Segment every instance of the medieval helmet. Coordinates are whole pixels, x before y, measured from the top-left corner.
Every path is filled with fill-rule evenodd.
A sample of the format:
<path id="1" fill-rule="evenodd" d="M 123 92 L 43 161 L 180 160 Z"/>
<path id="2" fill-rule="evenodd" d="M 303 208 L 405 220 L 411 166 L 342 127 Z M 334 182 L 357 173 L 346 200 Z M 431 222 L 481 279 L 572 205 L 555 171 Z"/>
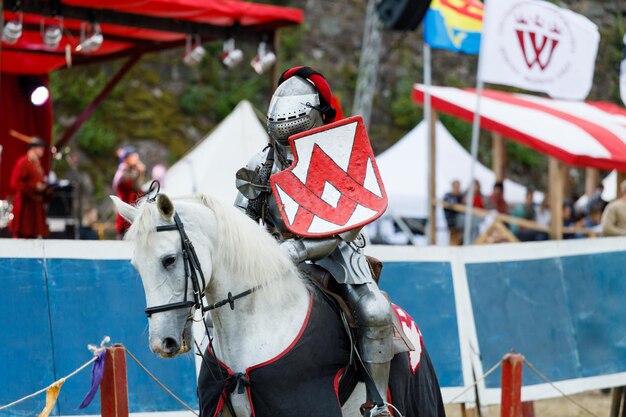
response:
<path id="1" fill-rule="evenodd" d="M 287 145 L 289 136 L 335 121 L 336 111 L 331 105 L 332 95 L 330 88 L 322 75 L 309 67 L 294 67 L 284 72 L 279 79 L 277 88 L 272 97 L 267 114 L 267 125 L 270 136 L 281 144 Z"/>

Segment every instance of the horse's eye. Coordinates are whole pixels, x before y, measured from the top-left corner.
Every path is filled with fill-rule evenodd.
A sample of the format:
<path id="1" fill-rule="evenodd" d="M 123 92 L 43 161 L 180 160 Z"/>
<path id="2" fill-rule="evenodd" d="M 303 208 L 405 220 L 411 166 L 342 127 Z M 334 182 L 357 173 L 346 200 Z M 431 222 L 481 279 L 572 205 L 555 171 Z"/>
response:
<path id="1" fill-rule="evenodd" d="M 169 255 L 167 256 L 163 257 L 161 261 L 164 268 L 169 269 L 172 267 L 175 262 L 176 262 L 177 258 L 175 255 Z"/>

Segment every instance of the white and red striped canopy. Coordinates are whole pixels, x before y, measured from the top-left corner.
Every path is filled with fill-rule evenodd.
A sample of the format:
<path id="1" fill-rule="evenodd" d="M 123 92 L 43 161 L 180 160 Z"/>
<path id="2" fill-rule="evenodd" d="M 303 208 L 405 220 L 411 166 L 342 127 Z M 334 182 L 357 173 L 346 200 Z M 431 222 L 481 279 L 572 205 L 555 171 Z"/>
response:
<path id="1" fill-rule="evenodd" d="M 484 90 L 481 105 L 481 128 L 495 132 L 569 164 L 575 166 L 626 171 L 626 110 L 616 105 L 606 102 L 583 102 L 555 100 L 543 97 L 490 90 Z M 472 122 L 476 107 L 476 95 L 474 90 L 449 87 L 428 87 L 416 83 L 413 92 L 413 99 L 423 104 L 426 88 L 432 96 L 432 105 L 435 110 L 461 118 Z"/>

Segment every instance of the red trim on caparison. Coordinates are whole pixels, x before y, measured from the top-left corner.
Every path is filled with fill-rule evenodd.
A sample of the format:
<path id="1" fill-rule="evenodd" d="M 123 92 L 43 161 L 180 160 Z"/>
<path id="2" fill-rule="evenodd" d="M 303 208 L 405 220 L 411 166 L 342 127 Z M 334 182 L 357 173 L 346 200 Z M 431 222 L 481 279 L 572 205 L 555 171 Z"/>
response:
<path id="1" fill-rule="evenodd" d="M 295 345 L 301 338 L 305 330 L 308 325 L 313 305 L 313 295 L 314 294 L 310 293 L 310 297 L 308 309 L 306 316 L 297 336 L 295 338 L 286 349 L 285 349 L 279 354 L 273 358 L 261 363 L 252 366 L 247 368 L 245 374 L 248 381 L 252 380 L 250 378 L 249 372 L 275 362 L 287 354 Z M 246 389 L 249 405 L 250 403 L 251 413 L 252 417 L 255 417 L 255 412 L 252 397 L 251 388 L 249 385 Z"/>
<path id="2" fill-rule="evenodd" d="M 501 134 L 507 138 L 532 148 L 542 153 L 548 154 L 572 166 L 585 167 L 594 167 L 606 170 L 616 169 L 622 171 L 626 171 L 626 161 L 615 160 L 610 158 L 599 158 L 582 155 L 574 155 L 558 147 L 548 144 L 525 133 L 514 129 L 481 115 L 480 120 L 481 128 Z M 438 97 L 431 94 L 431 101 L 433 108 L 444 113 L 463 119 L 471 123 L 473 120 L 474 112 Z M 424 103 L 424 91 L 419 89 L 419 87 L 414 87 L 412 98 L 419 103 Z"/>
<path id="3" fill-rule="evenodd" d="M 314 294 L 310 293 L 310 297 L 308 309 L 306 316 L 302 325 L 297 335 L 287 348 L 286 348 L 279 354 L 273 358 L 261 363 L 251 366 L 246 369 L 246 375 L 248 378 L 248 373 L 256 369 L 270 364 L 277 361 L 288 353 L 295 345 L 301 338 L 308 324 L 312 310 L 313 304 L 313 295 Z"/>
<path id="4" fill-rule="evenodd" d="M 391 391 L 389 386 L 388 385 L 387 394 L 387 401 L 389 405 L 393 404 L 392 400 L 392 396 Z M 390 412 L 391 416 L 392 416 L 396 415 L 394 413 L 395 410 L 390 406 L 388 406 L 388 411 Z"/>
<path id="5" fill-rule="evenodd" d="M 339 396 L 339 384 L 340 380 L 344 373 L 346 369 L 346 367 L 342 367 L 344 368 L 339 369 L 334 378 L 333 385 L 336 397 L 340 408 L 341 408 L 341 404 Z"/>
<path id="6" fill-rule="evenodd" d="M 225 368 L 229 376 L 233 376 L 235 374 L 230 367 L 223 362 L 217 358 L 213 351 L 209 349 L 208 345 L 206 351 L 207 351 L 211 357 L 213 357 L 218 364 L 218 366 Z M 216 411 L 212 417 L 218 417 L 218 415 L 222 410 L 224 406 L 225 401 L 225 397 L 228 395 L 225 386 L 220 395 L 220 398 L 216 407 Z"/>

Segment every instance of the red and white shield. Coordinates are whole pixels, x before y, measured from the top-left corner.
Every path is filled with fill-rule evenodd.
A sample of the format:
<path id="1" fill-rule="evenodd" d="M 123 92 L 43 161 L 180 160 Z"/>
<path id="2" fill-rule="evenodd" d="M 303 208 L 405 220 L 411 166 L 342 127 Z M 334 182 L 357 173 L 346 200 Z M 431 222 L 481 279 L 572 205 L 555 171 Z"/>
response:
<path id="1" fill-rule="evenodd" d="M 387 197 L 362 118 L 355 116 L 289 137 L 294 157 L 294 163 L 287 169 L 271 176 L 271 187 L 282 217 L 288 229 L 296 235 L 307 237 L 327 237 L 362 226 L 373 221 L 382 215 L 387 207 Z"/>

